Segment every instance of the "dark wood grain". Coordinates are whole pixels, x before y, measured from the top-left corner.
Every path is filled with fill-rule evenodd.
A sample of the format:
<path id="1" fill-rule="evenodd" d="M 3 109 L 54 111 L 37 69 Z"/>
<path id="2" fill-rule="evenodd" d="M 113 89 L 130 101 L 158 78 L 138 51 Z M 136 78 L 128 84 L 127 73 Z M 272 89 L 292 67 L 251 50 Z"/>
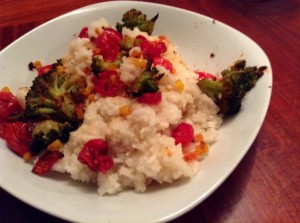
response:
<path id="1" fill-rule="evenodd" d="M 239 30 L 253 39 L 262 47 L 269 57 L 272 65 L 274 79 L 272 96 L 269 110 L 260 132 L 249 151 L 235 170 L 223 184 L 207 199 L 192 210 L 172 222 L 176 223 L 225 222 L 300 222 L 300 155 L 300 84 L 300 15 L 299 0 L 275 0 L 263 1 L 237 0 L 182 0 L 178 1 L 162 0 L 160 1 L 148 1 L 175 6 L 210 16 Z M 54 0 L 25 0 L 21 1 L 13 0 L 0 0 L 0 50 L 22 35 L 48 20 L 76 8 L 98 2 L 91 0 L 66 0 L 62 1 Z M 65 222 L 31 207 L 0 189 L 0 222 Z"/>

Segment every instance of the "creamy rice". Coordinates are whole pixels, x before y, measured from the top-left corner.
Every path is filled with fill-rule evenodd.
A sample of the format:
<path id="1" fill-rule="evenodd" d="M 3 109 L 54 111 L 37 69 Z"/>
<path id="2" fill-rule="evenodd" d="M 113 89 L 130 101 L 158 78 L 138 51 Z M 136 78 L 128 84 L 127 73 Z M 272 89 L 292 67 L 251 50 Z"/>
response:
<path id="1" fill-rule="evenodd" d="M 203 157 L 190 161 L 185 161 L 181 144 L 176 145 L 171 133 L 175 126 L 183 122 L 192 124 L 195 134 L 202 134 L 206 143 L 211 144 L 215 141 L 222 119 L 218 114 L 218 108 L 211 99 L 201 92 L 197 85 L 198 77 L 193 71 L 189 70 L 178 53 L 175 46 L 165 40 L 168 50 L 162 55 L 172 63 L 175 73 L 171 73 L 162 66 L 157 66 L 158 70 L 166 75 L 159 82 L 159 88 L 162 93 L 162 101 L 157 105 L 148 105 L 137 103 L 135 99 L 120 96 L 112 97 L 103 97 L 97 94 L 95 101 L 87 105 L 83 123 L 77 130 L 71 133 L 69 141 L 63 146 L 64 156 L 54 167 L 56 171 L 69 173 L 73 179 L 85 182 L 95 182 L 98 186 L 99 195 L 114 194 L 130 187 L 138 192 L 144 192 L 151 182 L 166 183 L 171 183 L 178 179 L 191 178 L 199 171 L 199 163 Z M 100 172 L 94 172 L 87 166 L 78 161 L 78 154 L 84 145 L 89 139 L 100 138 L 107 142 L 114 161 L 114 167 L 104 174 Z M 69 52 L 63 58 L 65 68 L 70 72 L 75 72 L 83 76 L 86 68 L 91 66 L 92 52 L 89 47 L 89 38 L 76 38 L 70 43 Z M 135 65 L 131 58 L 123 57 L 120 68 L 121 80 L 125 83 L 133 82 L 144 71 Z M 89 25 L 89 35 L 94 36 L 105 27 L 109 27 L 108 21 L 101 19 Z M 151 36 L 136 29 L 130 30 L 123 27 L 123 35 L 134 37 L 141 34 L 150 40 L 159 40 L 158 36 Z M 124 105 L 130 105 L 132 112 L 125 117 L 119 114 L 119 108 Z M 182 91 L 177 91 L 175 87 L 176 80 L 181 80 L 184 87 Z M 141 50 L 137 47 L 133 50 Z M 190 147 L 195 146 L 191 143 Z"/>

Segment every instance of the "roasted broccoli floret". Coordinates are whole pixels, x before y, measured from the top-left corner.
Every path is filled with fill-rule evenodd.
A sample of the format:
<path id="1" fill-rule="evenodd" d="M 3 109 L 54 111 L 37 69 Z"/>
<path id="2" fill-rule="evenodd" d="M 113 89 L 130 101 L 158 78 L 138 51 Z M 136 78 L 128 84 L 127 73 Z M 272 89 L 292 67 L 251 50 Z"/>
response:
<path id="1" fill-rule="evenodd" d="M 132 30 L 136 27 L 141 31 L 146 32 L 150 35 L 152 34 L 154 27 L 156 21 L 159 15 L 160 14 L 156 14 L 152 19 L 148 20 L 147 21 L 147 16 L 140 11 L 139 11 L 135 9 L 132 9 L 123 14 L 123 16 L 122 20 L 123 24 L 117 23 L 116 27 L 119 33 L 120 32 L 121 34 L 123 26 L 124 27 L 126 27 Z"/>
<path id="2" fill-rule="evenodd" d="M 162 78 L 164 74 L 160 74 L 156 68 L 152 68 L 151 70 L 146 69 L 134 83 L 133 86 L 129 87 L 127 90 L 127 94 L 128 94 L 133 97 L 138 97 L 144 94 L 145 93 L 153 93 L 158 91 L 159 89 L 158 85 L 158 81 Z"/>
<path id="3" fill-rule="evenodd" d="M 71 74 L 61 73 L 57 71 L 53 70 L 45 74 L 40 75 L 35 78 L 31 87 L 25 98 L 26 104 L 25 113 L 25 117 L 31 119 L 37 120 L 44 119 L 52 119 L 60 121 L 68 121 L 72 123 L 78 123 L 81 121 L 76 115 L 76 111 L 77 105 L 83 102 L 86 96 L 85 91 L 87 85 L 87 81 L 83 76 Z"/>
<path id="4" fill-rule="evenodd" d="M 108 61 L 105 61 L 99 57 L 95 56 L 94 58 L 93 56 L 91 67 L 92 71 L 96 76 L 101 72 L 111 68 L 117 68 L 119 67 L 121 63 L 121 59 L 118 59 L 112 62 Z"/>
<path id="5" fill-rule="evenodd" d="M 46 121 L 37 122 L 34 127 L 32 133 L 32 139 L 29 147 L 30 151 L 34 154 L 38 154 L 47 148 L 47 146 L 51 144 L 54 140 L 59 140 L 63 143 L 67 142 L 69 138 L 70 132 L 74 130 L 73 126 L 68 122 L 60 123 L 56 121 L 50 120 L 44 120 Z"/>
<path id="6" fill-rule="evenodd" d="M 267 67 L 263 66 L 258 68 L 256 66 L 250 67 L 246 67 L 246 60 L 237 60 L 235 64 L 228 69 L 222 71 L 221 73 L 222 77 L 220 79 L 214 80 L 208 78 L 204 78 L 199 81 L 198 85 L 203 92 L 213 99 L 220 109 L 220 113 L 224 113 L 224 116 L 229 116 L 237 113 L 240 109 L 242 100 L 247 92 L 254 87 L 259 78 L 263 76 L 265 68 Z"/>

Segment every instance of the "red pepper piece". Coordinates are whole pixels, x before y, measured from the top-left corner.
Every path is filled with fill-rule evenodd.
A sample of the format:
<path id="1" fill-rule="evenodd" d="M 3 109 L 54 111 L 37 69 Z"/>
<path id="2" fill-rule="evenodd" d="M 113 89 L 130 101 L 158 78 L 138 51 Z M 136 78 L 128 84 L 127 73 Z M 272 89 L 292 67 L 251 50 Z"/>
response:
<path id="1" fill-rule="evenodd" d="M 96 91 L 97 92 L 103 96 L 116 96 L 122 87 L 122 82 L 120 79 L 120 77 L 117 71 L 113 70 L 109 70 L 99 73 L 98 77 L 94 76 L 92 80 L 93 84 L 94 84 L 94 88 Z"/>
<path id="2" fill-rule="evenodd" d="M 54 150 L 47 150 L 39 159 L 35 164 L 32 170 L 32 172 L 40 176 L 45 174 L 50 171 L 55 163 L 64 156 L 60 151 Z"/>
<path id="3" fill-rule="evenodd" d="M 167 48 L 164 42 L 158 41 L 154 41 L 152 42 L 148 40 L 143 36 L 140 35 L 136 37 L 137 42 L 139 42 L 139 45 L 143 54 L 145 58 L 149 60 L 153 60 L 154 58 L 158 57 L 163 53 L 167 51 Z"/>
<path id="4" fill-rule="evenodd" d="M 100 49 L 100 53 L 103 57 L 106 60 L 111 61 L 115 61 L 120 51 L 120 44 L 122 40 L 122 35 L 115 30 L 110 28 L 106 28 L 103 32 L 103 33 L 98 36 L 95 41 L 96 46 Z"/>
<path id="5" fill-rule="evenodd" d="M 53 65 L 51 63 L 50 65 L 46 65 L 39 68 L 38 71 L 38 75 L 42 75 L 47 73 L 53 69 Z"/>
<path id="6" fill-rule="evenodd" d="M 9 117 L 10 115 L 15 114 L 21 113 L 23 109 L 22 108 L 17 99 L 11 92 L 0 92 L 0 121 L 6 121 Z"/>
<path id="7" fill-rule="evenodd" d="M 6 142 L 8 147 L 17 154 L 22 157 L 24 153 L 29 152 L 29 146 L 28 146 L 31 140 L 32 125 L 26 123 L 20 122 L 16 122 L 12 123 L 6 123 L 0 127 L 4 128 L 2 133 L 3 137 Z"/>
<path id="8" fill-rule="evenodd" d="M 88 27 L 83 27 L 80 32 L 78 37 L 81 38 L 88 38 Z"/>
<path id="9" fill-rule="evenodd" d="M 198 79 L 200 80 L 201 79 L 205 79 L 203 78 L 214 80 L 215 81 L 216 80 L 216 76 L 213 75 L 209 73 L 201 71 L 195 71 L 195 73 L 199 75 Z"/>
<path id="10" fill-rule="evenodd" d="M 162 99 L 162 95 L 161 92 L 156 92 L 154 93 L 145 93 L 139 97 L 138 97 L 137 101 L 140 103 L 142 103 L 152 105 L 156 105 L 160 103 Z"/>
<path id="11" fill-rule="evenodd" d="M 104 140 L 100 139 L 91 139 L 84 145 L 78 156 L 78 160 L 82 163 L 88 166 L 91 170 L 96 172 L 101 171 L 99 172 L 105 173 L 110 169 L 113 167 L 114 163 L 113 164 L 113 159 L 109 156 L 108 155 L 108 148 L 107 144 Z"/>
<path id="12" fill-rule="evenodd" d="M 182 122 L 182 123 L 179 124 L 172 133 L 172 137 L 175 139 L 175 143 L 176 145 L 180 143 L 184 148 L 186 146 L 193 141 L 194 137 L 194 130 L 191 124 Z"/>
<path id="13" fill-rule="evenodd" d="M 160 65 L 164 67 L 171 72 L 172 72 L 173 68 L 173 67 L 172 63 L 168 60 L 161 57 L 156 57 L 155 59 L 154 57 L 153 64 L 155 66 Z"/>

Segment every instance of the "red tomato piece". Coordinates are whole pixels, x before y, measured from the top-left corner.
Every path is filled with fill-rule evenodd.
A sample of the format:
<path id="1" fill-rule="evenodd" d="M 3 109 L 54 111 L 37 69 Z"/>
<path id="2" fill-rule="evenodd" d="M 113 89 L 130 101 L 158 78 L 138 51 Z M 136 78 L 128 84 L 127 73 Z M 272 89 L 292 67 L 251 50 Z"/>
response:
<path id="1" fill-rule="evenodd" d="M 161 92 L 156 92 L 154 93 L 145 93 L 139 97 L 138 97 L 137 101 L 140 103 L 142 103 L 152 105 L 156 105 L 160 103 L 162 99 L 162 95 Z"/>
<path id="2" fill-rule="evenodd" d="M 95 41 L 96 47 L 100 49 L 100 53 L 103 57 L 106 60 L 111 61 L 115 61 L 120 51 L 120 43 L 122 40 L 122 35 L 115 30 L 110 28 L 107 28 L 97 37 Z"/>
<path id="3" fill-rule="evenodd" d="M 107 144 L 104 140 L 100 139 L 91 139 L 84 145 L 78 156 L 78 160 L 82 163 L 88 166 L 91 170 L 96 172 L 101 171 L 99 172 L 105 173 L 110 169 L 113 167 L 114 163 L 113 164 L 113 159 L 109 156 L 108 155 L 108 148 Z"/>
<path id="4" fill-rule="evenodd" d="M 155 66 L 160 65 L 164 67 L 171 72 L 172 72 L 173 68 L 173 67 L 172 63 L 168 60 L 161 57 L 156 57 L 155 59 L 154 57 L 153 64 Z"/>
<path id="5" fill-rule="evenodd" d="M 194 130 L 191 124 L 183 122 L 178 125 L 172 133 L 172 137 L 175 139 L 175 143 L 176 145 L 180 143 L 184 148 L 186 146 L 193 141 L 194 137 Z"/>
<path id="6" fill-rule="evenodd" d="M 31 140 L 32 126 L 33 125 L 21 122 L 15 122 L 13 123 L 6 123 L 4 129 L 3 137 L 6 142 L 8 147 L 13 151 L 22 157 L 24 153 L 29 151 L 29 147 L 28 146 Z"/>
<path id="7" fill-rule="evenodd" d="M 16 97 L 10 92 L 0 92 L 0 121 L 6 121 L 9 117 L 10 115 L 19 113 L 23 110 Z"/>
<path id="8" fill-rule="evenodd" d="M 46 65 L 39 68 L 38 71 L 38 75 L 42 75 L 47 73 L 53 69 L 53 65 L 51 63 L 50 65 Z"/>
<path id="9" fill-rule="evenodd" d="M 216 80 L 216 76 L 213 75 L 209 73 L 201 71 L 195 71 L 195 73 L 199 75 L 198 79 L 205 79 L 203 78 L 214 80 L 215 81 Z"/>
<path id="10" fill-rule="evenodd" d="M 159 41 L 154 41 L 152 42 L 148 40 L 143 36 L 140 35 L 136 37 L 137 42 L 141 43 L 139 45 L 143 53 L 145 58 L 148 59 L 152 60 L 157 57 L 158 57 L 163 53 L 167 51 L 167 47 L 166 46 L 163 42 Z"/>
<path id="11" fill-rule="evenodd" d="M 83 27 L 80 32 L 78 37 L 81 38 L 88 38 L 88 27 Z"/>
<path id="12" fill-rule="evenodd" d="M 47 150 L 38 160 L 35 164 L 32 170 L 32 172 L 36 174 L 41 176 L 50 171 L 55 163 L 64 156 L 60 151 L 54 150 Z"/>
<path id="13" fill-rule="evenodd" d="M 120 79 L 119 73 L 117 71 L 113 70 L 108 70 L 100 73 L 99 73 L 98 77 L 94 76 L 92 80 L 93 84 L 94 84 L 94 88 L 96 91 L 97 92 L 103 96 L 110 96 L 112 97 L 117 95 L 120 90 L 122 86 L 122 82 Z"/>

